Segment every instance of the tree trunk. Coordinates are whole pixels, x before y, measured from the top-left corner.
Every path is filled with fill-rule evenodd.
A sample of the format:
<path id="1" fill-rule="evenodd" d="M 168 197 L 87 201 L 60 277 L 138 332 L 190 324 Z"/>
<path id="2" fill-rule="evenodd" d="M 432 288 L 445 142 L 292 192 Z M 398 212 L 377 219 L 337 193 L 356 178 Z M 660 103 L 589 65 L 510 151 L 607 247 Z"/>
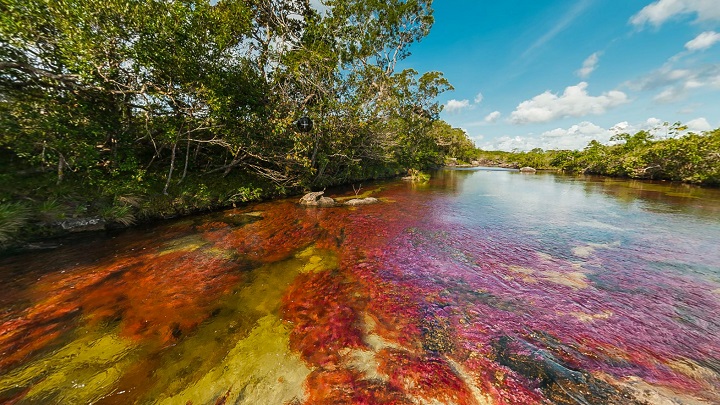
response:
<path id="1" fill-rule="evenodd" d="M 188 165 L 190 152 L 190 138 L 188 134 L 188 136 L 186 150 L 185 160 L 183 172 L 181 178 L 178 183 L 179 185 L 185 179 L 187 172 Z"/>
<path id="2" fill-rule="evenodd" d="M 60 153 L 59 152 L 59 157 L 57 169 L 57 183 L 55 184 L 59 185 L 62 181 L 64 177 L 64 168 L 66 164 L 64 156 Z"/>
<path id="3" fill-rule="evenodd" d="M 169 186 L 172 176 L 174 169 L 176 155 L 177 141 L 173 144 L 173 147 L 171 155 L 171 160 L 170 167 L 166 183 L 163 190 L 163 194 L 166 195 L 168 194 L 167 190 Z"/>

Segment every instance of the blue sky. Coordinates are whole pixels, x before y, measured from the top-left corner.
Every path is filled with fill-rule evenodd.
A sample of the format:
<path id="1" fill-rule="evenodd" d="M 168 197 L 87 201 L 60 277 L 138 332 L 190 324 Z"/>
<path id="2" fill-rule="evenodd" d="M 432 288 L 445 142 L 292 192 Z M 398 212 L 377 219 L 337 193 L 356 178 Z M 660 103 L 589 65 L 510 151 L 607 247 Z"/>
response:
<path id="1" fill-rule="evenodd" d="M 439 96 L 445 107 L 441 117 L 453 126 L 463 128 L 479 147 L 490 150 L 568 149 L 583 148 L 592 138 L 606 143 L 615 132 L 629 132 L 660 127 L 663 122 L 682 121 L 695 133 L 720 127 L 720 0 L 493 0 L 441 0 L 434 2 L 435 24 L 429 36 L 411 48 L 412 55 L 398 65 L 398 69 L 413 68 L 419 71 L 441 71 L 456 89 Z"/>

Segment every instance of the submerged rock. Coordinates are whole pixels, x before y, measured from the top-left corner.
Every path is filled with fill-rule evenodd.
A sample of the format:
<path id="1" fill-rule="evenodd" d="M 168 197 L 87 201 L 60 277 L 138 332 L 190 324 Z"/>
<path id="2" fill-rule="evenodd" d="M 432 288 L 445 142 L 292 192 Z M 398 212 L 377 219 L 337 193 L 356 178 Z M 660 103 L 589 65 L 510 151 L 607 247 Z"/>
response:
<path id="1" fill-rule="evenodd" d="M 327 197 L 323 197 L 324 191 L 317 192 L 312 192 L 308 193 L 301 198 L 299 202 L 301 205 L 310 206 L 327 207 L 331 207 L 337 205 L 334 199 Z"/>
<path id="2" fill-rule="evenodd" d="M 588 404 L 616 404 L 641 405 L 625 390 L 619 389 L 585 371 L 573 370 L 552 354 L 522 339 L 504 336 L 492 343 L 495 360 L 500 364 L 512 370 L 531 381 L 535 382 L 543 393 L 552 403 L 565 405 Z"/>
<path id="3" fill-rule="evenodd" d="M 345 203 L 345 205 L 352 206 L 365 205 L 378 203 L 379 199 L 372 197 L 368 197 L 364 198 L 357 198 L 349 200 Z"/>

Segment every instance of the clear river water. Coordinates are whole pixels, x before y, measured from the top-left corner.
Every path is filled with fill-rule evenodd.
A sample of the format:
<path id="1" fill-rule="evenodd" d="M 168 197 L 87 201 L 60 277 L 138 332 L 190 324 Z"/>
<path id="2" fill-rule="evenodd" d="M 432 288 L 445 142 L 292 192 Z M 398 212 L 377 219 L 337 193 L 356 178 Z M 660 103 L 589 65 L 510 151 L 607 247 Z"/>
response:
<path id="1" fill-rule="evenodd" d="M 673 184 L 484 169 L 439 171 L 425 184 L 395 181 L 364 185 L 359 193 L 381 199 L 378 204 L 357 207 L 305 208 L 292 199 L 269 202 L 112 233 L 88 234 L 61 239 L 56 249 L 0 257 L 0 403 L 40 404 L 720 404 L 720 190 Z M 326 191 L 326 196 L 352 198 L 354 191 Z"/>

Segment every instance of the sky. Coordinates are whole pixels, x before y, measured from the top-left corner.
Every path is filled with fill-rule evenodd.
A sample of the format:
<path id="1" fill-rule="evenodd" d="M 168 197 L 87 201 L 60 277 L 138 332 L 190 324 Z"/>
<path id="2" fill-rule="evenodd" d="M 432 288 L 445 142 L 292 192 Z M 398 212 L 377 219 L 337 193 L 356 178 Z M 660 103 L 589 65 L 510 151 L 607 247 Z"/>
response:
<path id="1" fill-rule="evenodd" d="M 464 129 L 477 146 L 486 150 L 581 149 L 594 139 L 606 144 L 615 133 L 653 130 L 659 138 L 668 134 L 662 123 L 681 122 L 697 133 L 720 127 L 720 0 L 438 0 L 433 3 L 435 23 L 429 35 L 410 49 L 412 55 L 397 65 L 398 70 L 412 68 L 420 72 L 441 71 L 455 89 L 441 95 L 438 100 L 445 107 L 440 117 L 453 126 Z"/>

